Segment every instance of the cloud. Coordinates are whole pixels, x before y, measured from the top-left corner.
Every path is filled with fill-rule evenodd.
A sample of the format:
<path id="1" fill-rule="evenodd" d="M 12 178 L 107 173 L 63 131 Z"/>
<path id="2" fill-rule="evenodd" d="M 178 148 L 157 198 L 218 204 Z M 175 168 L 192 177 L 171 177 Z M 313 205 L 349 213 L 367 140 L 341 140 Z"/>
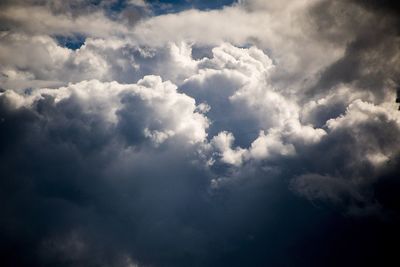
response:
<path id="1" fill-rule="evenodd" d="M 0 16 L 3 22 L 3 28 L 8 29 L 14 29 L 31 34 L 54 34 L 69 35 L 75 33 L 81 33 L 87 36 L 97 36 L 104 37 L 120 33 L 126 33 L 127 31 L 125 27 L 119 23 L 114 22 L 106 17 L 101 11 L 95 11 L 88 14 L 74 16 L 63 13 L 55 14 L 45 7 L 39 6 L 11 6 L 2 9 Z"/>
<path id="2" fill-rule="evenodd" d="M 338 1 L 334 3 L 327 1 L 323 1 L 316 5 L 312 11 L 315 15 L 316 25 L 327 25 L 325 28 L 321 27 L 317 32 L 321 38 L 326 38 L 331 42 L 344 42 L 345 50 L 344 55 L 333 64 L 322 71 L 318 82 L 309 90 L 312 94 L 331 89 L 342 83 L 352 84 L 356 88 L 363 90 L 367 89 L 382 101 L 385 97 L 388 91 L 392 92 L 397 85 L 398 81 L 397 75 L 399 68 L 398 33 L 395 26 L 398 25 L 398 18 L 390 12 L 381 13 L 380 8 L 385 9 L 385 3 L 381 3 L 375 10 L 369 8 L 374 1 L 362 3 L 359 1 L 352 1 L 348 3 L 344 1 Z M 348 12 L 342 13 L 343 8 L 346 8 Z M 329 26 L 329 30 L 325 29 Z"/>
<path id="3" fill-rule="evenodd" d="M 0 202 L 3 208 L 0 223 L 0 263 L 5 266 L 322 266 L 389 265 L 397 260 L 396 248 L 386 245 L 399 239 L 398 177 L 400 148 L 400 117 L 395 101 L 398 84 L 398 9 L 385 1 L 382 5 L 372 1 L 315 1 L 293 0 L 287 2 L 247 0 L 230 3 L 193 2 L 162 8 L 163 3 L 143 1 L 76 1 L 3 1 L 0 5 L 0 87 Z M 82 45 L 73 49 L 59 40 L 76 36 L 82 39 Z"/>
<path id="4" fill-rule="evenodd" d="M 4 257 L 2 261 L 9 259 L 14 263 L 39 265 L 38 260 L 47 264 L 57 263 L 82 265 L 85 261 L 91 264 L 108 262 L 124 266 L 123 260 L 134 250 L 134 258 L 144 262 L 157 262 L 156 253 L 151 253 L 152 259 L 147 259 L 145 250 L 156 251 L 156 242 L 174 242 L 164 230 L 172 228 L 181 231 L 181 223 L 174 218 L 174 211 L 186 212 L 183 202 L 195 197 L 194 192 L 206 186 L 207 181 L 202 179 L 201 172 L 190 161 L 194 160 L 191 147 L 205 138 L 206 119 L 199 113 L 195 112 L 196 107 L 193 99 L 177 92 L 175 86 L 168 82 L 161 82 L 160 77 L 148 76 L 135 85 L 123 85 L 116 83 L 102 83 L 96 80 L 83 82 L 56 89 L 40 89 L 27 96 L 8 91 L 1 96 L 2 132 L 1 157 L 3 162 L 2 197 L 9 200 L 6 213 L 10 220 L 31 220 L 30 228 L 38 230 L 24 237 L 35 245 L 35 255 L 26 254 L 17 261 L 12 255 Z M 9 241 L 14 242 L 21 252 L 30 250 L 12 234 L 4 236 L 4 230 L 10 226 L 9 221 L 1 221 L 2 247 L 8 247 Z M 30 163 L 24 169 L 11 163 L 17 150 L 22 151 L 20 164 Z M 136 224 L 134 234 L 127 236 L 118 232 L 118 228 L 126 230 Z M 193 236 L 189 227 L 180 234 L 181 242 Z M 114 213 L 117 219 L 112 222 L 102 220 Z M 53 220 L 54 230 L 43 226 L 50 222 L 46 219 Z M 172 141 L 157 138 L 157 133 L 166 135 Z M 39 204 L 39 209 L 32 209 L 31 203 Z M 101 255 L 103 250 L 110 250 L 110 255 Z M 109 246 L 104 243 L 106 239 L 115 244 Z M 13 204 L 25 209 L 12 209 Z M 19 231 L 26 227 L 15 225 Z M 143 240 L 155 240 L 147 244 Z M 17 200 L 14 196 L 24 194 Z M 163 241 L 157 238 L 164 234 Z M 51 216 L 43 216 L 49 211 Z M 28 178 L 32 183 L 25 183 Z M 25 213 L 26 208 L 32 212 Z M 174 247 L 171 252 L 177 253 Z M 162 256 L 160 260 L 168 260 Z"/>
<path id="5" fill-rule="evenodd" d="M 233 133 L 224 132 L 220 132 L 219 134 L 212 139 L 212 143 L 221 154 L 221 160 L 226 163 L 234 165 L 241 165 L 242 161 L 242 158 L 245 152 L 245 150 L 241 148 L 237 148 L 233 149 L 231 147 L 233 143 L 235 137 L 231 134 Z"/>
<path id="6" fill-rule="evenodd" d="M 106 122 L 113 123 L 127 136 L 133 135 L 135 139 L 143 137 L 148 137 L 157 144 L 164 142 L 168 138 L 176 135 L 182 137 L 193 143 L 205 141 L 208 119 L 196 111 L 195 100 L 176 91 L 176 86 L 169 82 L 162 82 L 159 76 L 146 76 L 134 85 L 123 85 L 115 82 L 109 83 L 102 83 L 96 80 L 86 81 L 56 89 L 41 89 L 33 91 L 27 96 L 17 94 L 12 91 L 7 91 L 3 94 L 7 97 L 7 101 L 14 104 L 16 108 L 25 107 L 29 108 L 41 99 L 51 97 L 56 105 L 72 98 L 79 103 L 80 107 L 84 113 L 101 115 Z"/>
<path id="7" fill-rule="evenodd" d="M 294 191 L 312 201 L 321 201 L 339 207 L 347 206 L 347 210 L 346 212 L 352 215 L 359 215 L 372 213 L 380 209 L 379 204 L 372 202 L 368 203 L 370 196 L 366 195 L 362 195 L 366 192 L 361 192 L 353 182 L 342 178 L 336 177 L 325 176 L 317 174 L 305 174 L 294 178 L 291 182 L 291 186 Z"/>

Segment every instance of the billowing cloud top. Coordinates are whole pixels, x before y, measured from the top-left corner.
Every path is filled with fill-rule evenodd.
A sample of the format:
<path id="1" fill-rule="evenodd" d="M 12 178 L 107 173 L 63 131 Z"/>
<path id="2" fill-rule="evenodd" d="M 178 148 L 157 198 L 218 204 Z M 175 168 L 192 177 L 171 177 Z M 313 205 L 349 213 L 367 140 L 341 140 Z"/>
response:
<path id="1" fill-rule="evenodd" d="M 399 260 L 390 243 L 399 239 L 400 191 L 400 113 L 398 100 L 400 96 L 400 64 L 399 7 L 389 1 L 338 1 L 316 0 L 265 1 L 261 0 L 219 1 L 155 1 L 20 0 L 0 2 L 0 170 L 0 200 L 2 211 L 0 218 L 0 266 L 175 266 L 385 266 Z"/>

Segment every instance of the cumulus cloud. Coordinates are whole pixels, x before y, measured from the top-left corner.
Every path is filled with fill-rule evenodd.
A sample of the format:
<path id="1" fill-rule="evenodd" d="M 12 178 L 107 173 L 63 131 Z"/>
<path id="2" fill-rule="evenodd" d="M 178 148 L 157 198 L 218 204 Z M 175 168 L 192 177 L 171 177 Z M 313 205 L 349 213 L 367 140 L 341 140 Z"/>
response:
<path id="1" fill-rule="evenodd" d="M 80 107 L 84 113 L 101 115 L 106 123 L 116 124 L 127 136 L 133 135 L 134 139 L 142 137 L 148 137 L 158 145 L 170 137 L 177 135 L 192 143 L 201 142 L 206 138 L 206 130 L 208 126 L 208 119 L 196 111 L 196 104 L 194 99 L 184 94 L 178 93 L 175 85 L 169 82 L 163 82 L 159 76 L 146 76 L 136 84 L 129 84 L 123 85 L 115 82 L 107 83 L 102 83 L 96 80 L 85 81 L 56 89 L 40 89 L 30 92 L 28 96 L 10 91 L 3 93 L 6 97 L 8 102 L 12 103 L 17 108 L 25 107 L 29 108 L 43 98 L 51 97 L 56 105 L 62 103 L 71 98 L 80 103 Z"/>
<path id="2" fill-rule="evenodd" d="M 284 4 L 280 1 L 241 0 L 221 2 L 217 10 L 209 1 L 180 4 L 146 1 L 20 1 L 3 1 L 0 5 L 0 170 L 0 201 L 3 213 L 0 225 L 0 263 L 5 266 L 326 266 L 382 265 L 397 259 L 395 250 L 385 244 L 398 239 L 399 205 L 400 114 L 395 99 L 399 81 L 398 10 L 387 2 L 291 0 Z M 69 44 L 78 39 L 79 46 Z"/>

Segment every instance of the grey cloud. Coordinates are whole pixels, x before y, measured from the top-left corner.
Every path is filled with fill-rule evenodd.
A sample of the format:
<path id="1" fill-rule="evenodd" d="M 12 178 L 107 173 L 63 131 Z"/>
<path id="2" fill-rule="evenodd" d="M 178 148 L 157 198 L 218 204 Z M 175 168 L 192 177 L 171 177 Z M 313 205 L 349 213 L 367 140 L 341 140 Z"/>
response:
<path id="1" fill-rule="evenodd" d="M 64 13 L 60 14 L 55 14 L 45 8 L 38 6 L 33 6 L 29 7 L 23 6 L 12 6 L 3 9 L 0 13 L 0 17 L 3 22 L 3 31 L 15 30 L 16 31 L 34 35 L 37 34 L 55 34 L 70 35 L 76 33 L 80 33 L 86 36 L 99 36 L 103 37 L 114 34 L 123 33 L 127 31 L 125 25 L 113 21 L 106 17 L 102 11 L 91 12 L 91 13 L 84 15 L 80 15 L 74 18 Z"/>
<path id="2" fill-rule="evenodd" d="M 7 199 L 5 210 L 7 221 L 2 221 L 2 243 L 2 247 L 11 248 L 11 242 L 15 242 L 15 250 L 25 255 L 18 262 L 13 254 L 1 256 L 3 262 L 9 257 L 10 263 L 35 265 L 59 263 L 63 265 L 93 266 L 97 264 L 117 264 L 125 253 L 129 256 L 132 250 L 141 255 L 132 255 L 135 259 L 146 262 L 155 262 L 177 256 L 173 247 L 170 257 L 168 251 L 164 256 L 155 254 L 158 246 L 163 246 L 177 240 L 183 242 L 197 233 L 188 226 L 186 230 L 181 227 L 180 217 L 176 218 L 174 212 L 190 212 L 187 205 L 196 204 L 201 198 L 196 192 L 206 185 L 207 181 L 201 171 L 190 165 L 190 152 L 175 146 L 162 152 L 153 150 L 152 146 L 143 147 L 138 150 L 129 147 L 133 144 L 137 145 L 140 139 L 126 143 L 116 135 L 115 128 L 98 115 L 88 112 L 79 98 L 71 97 L 55 104 L 53 97 L 48 96 L 35 102 L 32 109 L 23 108 L 17 109 L 10 107 L 6 98 L 2 96 L 2 157 L 2 198 Z M 14 219 L 20 222 L 27 221 L 34 232 L 25 234 L 23 239 L 33 243 L 25 244 L 16 235 L 28 225 L 13 225 Z M 7 227 L 15 227 L 18 232 L 6 232 Z M 166 229 L 177 235 L 172 240 Z M 131 234 L 126 234 L 129 228 L 133 229 Z M 24 254 L 31 249 L 33 255 Z M 41 259 L 42 263 L 35 261 Z"/>
<path id="3" fill-rule="evenodd" d="M 395 99 L 398 69 L 397 10 L 387 1 L 380 5 L 374 1 L 289 1 L 284 5 L 279 1 L 248 0 L 217 10 L 191 10 L 152 17 L 142 2 L 135 1 L 120 13 L 106 13 L 114 1 L 103 1 L 97 5 L 83 1 L 34 1 L 2 2 L 1 20 L 7 29 L 0 35 L 1 85 L 0 96 L 0 208 L 0 262 L 2 266 L 212 266 L 373 266 L 397 264 L 397 247 L 389 245 L 399 239 L 399 193 L 400 117 Z M 53 34 L 69 35 L 76 32 L 85 35 L 85 44 L 77 50 L 66 49 L 55 41 Z"/>
<path id="4" fill-rule="evenodd" d="M 378 102 L 383 100 L 388 91 L 394 91 L 398 83 L 399 62 L 398 27 L 398 18 L 390 12 L 381 12 L 380 6 L 385 11 L 385 5 L 390 6 L 389 1 L 385 3 L 376 4 L 376 9 L 369 8 L 375 1 L 353 1 L 349 3 L 340 1 L 336 2 L 323 1 L 314 7 L 312 11 L 314 15 L 315 23 L 319 27 L 318 31 L 318 36 L 325 38 L 332 43 L 341 43 L 346 45 L 346 51 L 343 57 L 330 66 L 323 70 L 317 84 L 310 90 L 309 95 L 333 88 L 340 83 L 347 83 L 352 85 L 360 90 L 367 90 L 373 92 L 376 96 Z"/>
<path id="5" fill-rule="evenodd" d="M 371 196 L 366 195 L 362 195 L 356 185 L 354 185 L 352 181 L 337 177 L 332 177 L 315 174 L 305 174 L 294 178 L 291 182 L 291 188 L 296 192 L 313 202 L 318 201 L 324 202 L 329 205 L 330 204 L 335 205 L 340 208 L 346 205 L 348 214 L 359 214 L 375 212 L 380 208 L 376 202 L 368 203 L 368 199 Z"/>

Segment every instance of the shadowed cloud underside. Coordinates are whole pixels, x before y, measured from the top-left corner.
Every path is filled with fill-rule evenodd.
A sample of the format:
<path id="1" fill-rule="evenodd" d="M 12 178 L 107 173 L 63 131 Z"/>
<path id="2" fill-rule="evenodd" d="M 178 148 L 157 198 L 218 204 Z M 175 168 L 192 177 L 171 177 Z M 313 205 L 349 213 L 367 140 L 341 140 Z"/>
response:
<path id="1" fill-rule="evenodd" d="M 400 183 L 400 114 L 398 100 L 400 65 L 399 7 L 392 1 L 338 1 L 316 0 L 265 1 L 261 0 L 215 1 L 76 0 L 70 1 L 18 0 L 0 2 L 0 208 L 0 266 L 19 266 L 201 267 L 270 266 L 382 266 L 399 264 L 395 243 L 399 241 Z"/>

